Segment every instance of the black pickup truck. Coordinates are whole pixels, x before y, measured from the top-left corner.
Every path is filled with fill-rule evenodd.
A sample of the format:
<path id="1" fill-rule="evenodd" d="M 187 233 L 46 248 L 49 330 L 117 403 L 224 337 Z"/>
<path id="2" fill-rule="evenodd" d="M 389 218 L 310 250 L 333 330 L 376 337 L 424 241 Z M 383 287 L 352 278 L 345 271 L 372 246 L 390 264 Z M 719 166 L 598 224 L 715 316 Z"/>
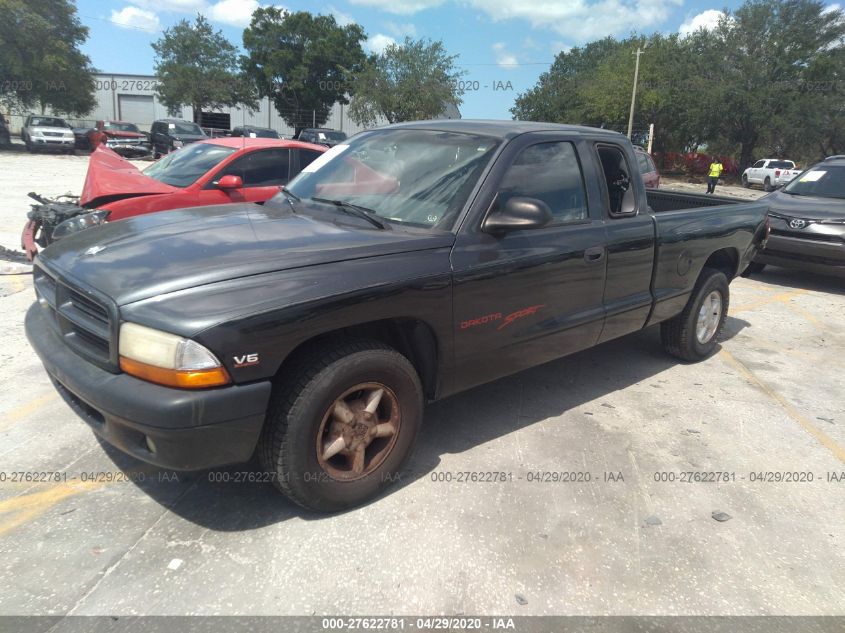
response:
<path id="1" fill-rule="evenodd" d="M 643 189 L 632 145 L 620 134 L 583 127 L 533 123 L 454 120 L 400 124 L 360 134 L 323 155 L 269 202 L 186 209 L 131 218 L 80 232 L 45 249 L 34 263 L 36 302 L 26 314 L 26 334 L 58 388 L 99 436 L 135 457 L 170 469 L 202 469 L 249 460 L 255 453 L 277 487 L 300 506 L 329 512 L 362 503 L 391 481 L 408 457 L 423 418 L 422 404 L 659 323 L 666 351 L 689 362 L 712 354 L 728 309 L 730 281 L 743 271 L 768 236 L 767 205 Z"/>

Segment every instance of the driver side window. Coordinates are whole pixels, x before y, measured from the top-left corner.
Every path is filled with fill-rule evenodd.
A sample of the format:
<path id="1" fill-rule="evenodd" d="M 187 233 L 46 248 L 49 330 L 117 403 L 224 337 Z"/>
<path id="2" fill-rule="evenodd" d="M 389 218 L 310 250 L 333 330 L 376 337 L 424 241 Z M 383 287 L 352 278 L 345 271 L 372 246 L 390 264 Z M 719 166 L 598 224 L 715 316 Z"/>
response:
<path id="1" fill-rule="evenodd" d="M 521 151 L 502 179 L 498 196 L 498 203 L 503 206 L 511 197 L 523 197 L 539 199 L 546 203 L 551 211 L 555 224 L 580 221 L 588 218 L 585 188 L 581 169 L 573 144 L 569 142 L 545 142 L 529 146 Z"/>

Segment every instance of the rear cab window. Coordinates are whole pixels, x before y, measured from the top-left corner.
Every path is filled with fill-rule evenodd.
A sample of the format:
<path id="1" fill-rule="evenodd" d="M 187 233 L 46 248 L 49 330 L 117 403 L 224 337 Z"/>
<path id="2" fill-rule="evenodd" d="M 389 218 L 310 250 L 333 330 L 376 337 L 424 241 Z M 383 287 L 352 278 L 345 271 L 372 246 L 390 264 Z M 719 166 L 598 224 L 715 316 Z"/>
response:
<path id="1" fill-rule="evenodd" d="M 603 191 L 611 217 L 622 217 L 636 215 L 637 210 L 636 191 L 631 178 L 631 171 L 625 153 L 621 147 L 613 144 L 601 143 L 595 145 L 604 179 Z"/>

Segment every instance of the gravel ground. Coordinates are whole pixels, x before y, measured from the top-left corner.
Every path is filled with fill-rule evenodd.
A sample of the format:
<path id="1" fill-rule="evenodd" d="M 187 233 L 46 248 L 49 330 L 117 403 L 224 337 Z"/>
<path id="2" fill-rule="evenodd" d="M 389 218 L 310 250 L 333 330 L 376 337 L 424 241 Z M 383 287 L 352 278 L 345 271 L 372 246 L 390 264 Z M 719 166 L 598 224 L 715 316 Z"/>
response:
<path id="1" fill-rule="evenodd" d="M 55 391 L 24 338 L 22 320 L 34 298 L 29 275 L 0 275 L 0 324 L 4 332 L 0 369 L 0 565 L 4 579 L 0 615 L 267 614 L 440 614 L 845 615 L 845 405 L 842 401 L 845 293 L 839 281 L 773 268 L 756 277 L 733 282 L 731 308 L 718 354 L 699 364 L 683 364 L 663 354 L 653 328 L 430 405 L 409 474 L 383 497 L 362 508 L 332 516 L 315 516 L 293 506 L 266 484 L 236 482 L 241 473 L 255 473 L 253 465 L 185 475 L 153 469 L 101 444 Z M 30 189 L 53 194 L 79 190 L 85 171 L 86 158 L 1 154 L 3 245 L 14 244 Z M 506 474 L 497 483 L 460 482 L 461 473 L 493 471 Z M 698 482 L 723 472 L 719 482 Z"/>

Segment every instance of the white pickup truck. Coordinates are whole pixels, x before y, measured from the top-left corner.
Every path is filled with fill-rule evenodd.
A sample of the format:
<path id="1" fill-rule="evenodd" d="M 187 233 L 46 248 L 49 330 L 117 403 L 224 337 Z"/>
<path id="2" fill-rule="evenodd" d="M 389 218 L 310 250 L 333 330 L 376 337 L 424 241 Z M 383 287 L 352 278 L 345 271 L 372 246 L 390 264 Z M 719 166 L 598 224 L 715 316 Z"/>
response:
<path id="1" fill-rule="evenodd" d="M 742 186 L 748 188 L 753 184 L 762 185 L 765 191 L 769 192 L 790 182 L 793 178 L 801 173 L 793 161 L 778 159 L 763 159 L 757 161 L 750 167 L 745 170 L 742 175 Z"/>

